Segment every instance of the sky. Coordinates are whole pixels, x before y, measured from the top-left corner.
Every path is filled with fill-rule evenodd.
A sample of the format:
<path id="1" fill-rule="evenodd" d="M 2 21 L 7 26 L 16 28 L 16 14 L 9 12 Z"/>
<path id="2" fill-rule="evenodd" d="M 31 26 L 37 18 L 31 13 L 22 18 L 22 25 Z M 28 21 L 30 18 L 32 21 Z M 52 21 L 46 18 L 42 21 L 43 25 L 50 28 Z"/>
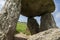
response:
<path id="1" fill-rule="evenodd" d="M 52 13 L 53 15 L 57 26 L 60 27 L 60 0 L 54 0 L 55 5 L 56 7 L 54 12 Z M 27 22 L 27 17 L 20 15 L 19 20 L 17 21 L 23 22 Z M 4 5 L 5 1 L 4 0 L 0 0 L 0 11 Z M 40 17 L 35 17 L 36 20 L 37 18 L 37 21 L 40 25 Z"/>

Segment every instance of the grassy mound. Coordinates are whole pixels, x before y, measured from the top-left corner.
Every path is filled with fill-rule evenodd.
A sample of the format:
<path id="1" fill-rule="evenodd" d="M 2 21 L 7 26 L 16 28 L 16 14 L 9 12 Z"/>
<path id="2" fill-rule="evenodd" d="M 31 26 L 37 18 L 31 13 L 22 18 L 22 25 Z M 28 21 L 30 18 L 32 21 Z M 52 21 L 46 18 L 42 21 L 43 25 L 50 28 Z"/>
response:
<path id="1" fill-rule="evenodd" d="M 29 34 L 31 33 L 27 30 L 27 26 L 26 22 L 17 22 L 16 31 L 16 33 L 20 33 L 21 32 L 28 35 Z"/>

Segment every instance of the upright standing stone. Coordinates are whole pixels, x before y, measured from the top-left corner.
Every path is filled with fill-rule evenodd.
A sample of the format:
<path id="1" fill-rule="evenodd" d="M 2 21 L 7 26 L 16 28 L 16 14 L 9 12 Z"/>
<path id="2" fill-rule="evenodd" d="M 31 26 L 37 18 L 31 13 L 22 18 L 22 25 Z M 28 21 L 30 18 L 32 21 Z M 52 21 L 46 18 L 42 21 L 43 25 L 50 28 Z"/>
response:
<path id="1" fill-rule="evenodd" d="M 40 28 L 40 32 L 51 28 L 57 28 L 56 25 L 53 15 L 49 13 L 47 13 L 41 16 L 41 23 Z"/>
<path id="2" fill-rule="evenodd" d="M 20 15 L 21 8 L 20 10 L 21 6 L 21 3 L 20 5 L 21 1 L 22 0 L 6 0 L 6 2 L 1 12 L 0 13 L 1 14 L 0 17 L 0 40 L 13 40 L 15 32 L 16 26 L 16 24 Z"/>
<path id="3" fill-rule="evenodd" d="M 39 32 L 39 26 L 37 22 L 34 18 L 28 18 L 28 20 L 27 25 L 32 35 L 35 34 Z"/>

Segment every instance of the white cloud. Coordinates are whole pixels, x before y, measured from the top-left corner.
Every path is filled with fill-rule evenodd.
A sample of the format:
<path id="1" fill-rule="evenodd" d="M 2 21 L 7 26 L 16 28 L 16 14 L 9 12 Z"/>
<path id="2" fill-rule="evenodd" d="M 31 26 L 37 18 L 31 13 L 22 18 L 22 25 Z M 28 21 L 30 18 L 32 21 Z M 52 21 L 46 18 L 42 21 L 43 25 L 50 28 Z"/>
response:
<path id="1" fill-rule="evenodd" d="M 2 8 L 5 3 L 5 1 L 4 0 L 0 0 L 0 8 Z"/>
<path id="2" fill-rule="evenodd" d="M 5 1 L 4 0 L 0 0 L 0 4 L 3 5 L 4 5 Z"/>
<path id="3" fill-rule="evenodd" d="M 60 12 L 56 13 L 56 17 L 55 15 L 56 18 L 60 18 Z"/>

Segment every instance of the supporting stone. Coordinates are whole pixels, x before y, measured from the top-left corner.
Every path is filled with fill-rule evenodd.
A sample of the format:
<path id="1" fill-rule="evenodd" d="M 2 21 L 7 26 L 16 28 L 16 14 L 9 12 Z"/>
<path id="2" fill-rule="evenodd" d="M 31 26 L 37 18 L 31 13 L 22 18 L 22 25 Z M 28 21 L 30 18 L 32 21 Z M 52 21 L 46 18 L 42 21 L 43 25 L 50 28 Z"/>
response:
<path id="1" fill-rule="evenodd" d="M 56 25 L 53 15 L 49 13 L 47 13 L 41 16 L 41 23 L 40 28 L 40 32 L 51 28 L 57 28 Z"/>
<path id="2" fill-rule="evenodd" d="M 31 33 L 31 35 L 35 34 L 39 32 L 39 26 L 37 22 L 34 18 L 28 18 L 28 20 L 27 25 Z"/>

